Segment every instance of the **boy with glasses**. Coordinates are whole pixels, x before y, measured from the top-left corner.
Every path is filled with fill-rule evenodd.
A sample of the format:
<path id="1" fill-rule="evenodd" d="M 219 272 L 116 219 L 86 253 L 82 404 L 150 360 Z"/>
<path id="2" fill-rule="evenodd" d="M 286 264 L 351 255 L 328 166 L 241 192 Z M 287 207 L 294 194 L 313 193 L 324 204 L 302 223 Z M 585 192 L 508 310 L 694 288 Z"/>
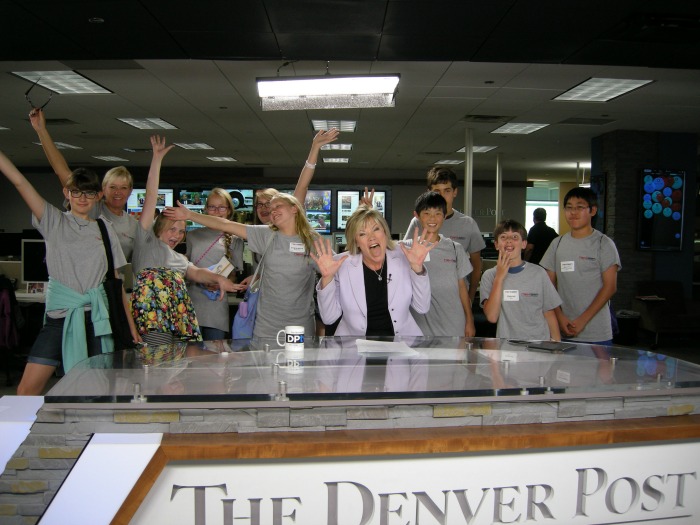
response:
<path id="1" fill-rule="evenodd" d="M 494 244 L 499 253 L 496 267 L 487 270 L 481 279 L 480 296 L 484 312 L 489 322 L 497 323 L 497 337 L 536 341 L 546 340 L 557 341 L 561 340 L 559 328 L 554 310 L 561 304 L 561 300 L 544 269 L 539 266 L 522 260 L 522 252 L 527 245 L 526 230 L 519 222 L 507 220 L 500 223 L 494 231 Z"/>
<path id="2" fill-rule="evenodd" d="M 611 239 L 592 227 L 592 221 L 597 212 L 597 196 L 590 188 L 575 187 L 564 196 L 565 219 L 571 230 L 553 241 L 540 262 L 541 266 L 545 268 L 552 282 L 556 286 L 563 303 L 556 313 L 560 329 L 565 338 L 572 341 L 592 344 L 611 345 L 613 336 L 609 302 L 617 289 L 617 273 L 621 267 L 620 258 L 614 243 Z"/>

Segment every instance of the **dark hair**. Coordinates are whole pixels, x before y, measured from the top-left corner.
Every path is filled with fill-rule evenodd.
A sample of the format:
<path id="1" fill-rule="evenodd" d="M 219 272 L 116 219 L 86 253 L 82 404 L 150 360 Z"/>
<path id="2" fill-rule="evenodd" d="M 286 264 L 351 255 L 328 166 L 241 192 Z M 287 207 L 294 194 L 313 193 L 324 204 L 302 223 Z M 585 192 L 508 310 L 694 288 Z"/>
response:
<path id="1" fill-rule="evenodd" d="M 429 209 L 440 209 L 445 215 L 447 206 L 446 201 L 442 195 L 438 192 L 428 191 L 420 195 L 415 202 L 415 211 L 418 215 L 423 211 Z"/>
<path id="2" fill-rule="evenodd" d="M 451 184 L 453 189 L 457 188 L 457 176 L 451 169 L 444 167 L 432 167 L 427 174 L 427 187 L 430 191 L 433 185 L 447 183 Z"/>
<path id="3" fill-rule="evenodd" d="M 511 219 L 507 219 L 499 223 L 496 227 L 494 231 L 494 238 L 497 240 L 500 235 L 505 232 L 509 231 L 520 234 L 522 240 L 527 240 L 527 233 L 523 225 L 517 221 Z"/>
<path id="4" fill-rule="evenodd" d="M 533 219 L 536 221 L 546 221 L 546 215 L 547 217 L 546 209 L 539 207 L 541 208 L 536 208 L 533 213 Z"/>
<path id="5" fill-rule="evenodd" d="M 96 173 L 91 170 L 83 168 L 79 168 L 72 171 L 70 175 L 66 181 L 65 186 L 68 189 L 75 189 L 83 191 L 91 191 L 102 192 L 102 186 Z"/>
<path id="6" fill-rule="evenodd" d="M 568 191 L 565 196 L 563 200 L 563 206 L 565 207 L 571 198 L 579 198 L 586 201 L 590 207 L 597 207 L 598 203 L 596 193 L 591 190 L 590 188 L 580 187 L 577 186 Z"/>

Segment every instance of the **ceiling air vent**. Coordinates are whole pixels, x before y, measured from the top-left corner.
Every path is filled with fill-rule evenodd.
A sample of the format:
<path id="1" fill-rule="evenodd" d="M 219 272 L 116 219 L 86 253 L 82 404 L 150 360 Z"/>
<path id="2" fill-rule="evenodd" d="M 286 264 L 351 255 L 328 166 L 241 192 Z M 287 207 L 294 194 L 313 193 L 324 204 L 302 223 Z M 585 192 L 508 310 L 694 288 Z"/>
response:
<path id="1" fill-rule="evenodd" d="M 507 122 L 515 118 L 511 116 L 485 115 L 468 115 L 463 118 L 463 121 L 467 122 L 476 123 L 482 123 L 487 124 L 496 123 Z"/>

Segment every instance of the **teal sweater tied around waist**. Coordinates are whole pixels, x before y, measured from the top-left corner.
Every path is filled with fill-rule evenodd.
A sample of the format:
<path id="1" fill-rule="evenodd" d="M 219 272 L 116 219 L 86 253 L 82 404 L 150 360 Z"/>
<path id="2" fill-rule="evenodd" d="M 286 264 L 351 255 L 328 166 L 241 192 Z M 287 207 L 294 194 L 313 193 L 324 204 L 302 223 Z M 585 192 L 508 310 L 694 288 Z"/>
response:
<path id="1" fill-rule="evenodd" d="M 94 329 L 95 336 L 100 337 L 102 353 L 112 353 L 114 348 L 106 294 L 102 285 L 88 290 L 85 294 L 81 294 L 57 281 L 50 278 L 46 295 L 46 311 L 59 310 L 67 310 L 62 337 L 62 359 L 64 370 L 66 374 L 74 365 L 88 357 L 84 309 L 87 305 L 91 306 L 91 319 Z"/>

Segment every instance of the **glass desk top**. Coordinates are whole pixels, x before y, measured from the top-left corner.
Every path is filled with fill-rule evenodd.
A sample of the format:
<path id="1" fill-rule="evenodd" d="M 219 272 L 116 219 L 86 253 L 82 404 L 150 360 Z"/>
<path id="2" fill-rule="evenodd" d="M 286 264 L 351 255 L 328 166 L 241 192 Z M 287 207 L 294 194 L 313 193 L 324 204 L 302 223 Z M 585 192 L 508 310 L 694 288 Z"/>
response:
<path id="1" fill-rule="evenodd" d="M 489 399 L 507 401 L 546 401 L 545 396 L 573 398 L 700 394 L 700 365 L 655 353 L 623 347 L 610 347 L 576 344 L 561 352 L 534 348 L 531 343 L 482 338 L 413 338 L 400 340 L 376 338 L 369 340 L 352 337 L 307 338 L 303 356 L 287 356 L 275 340 L 241 340 L 211 341 L 147 347 L 93 357 L 78 364 L 47 393 L 44 402 L 58 404 L 90 403 L 94 405 L 120 403 L 141 403 L 146 405 L 178 403 L 232 404 L 250 406 L 274 406 L 278 404 L 341 405 L 356 404 L 415 403 L 418 399 L 449 403 Z"/>

